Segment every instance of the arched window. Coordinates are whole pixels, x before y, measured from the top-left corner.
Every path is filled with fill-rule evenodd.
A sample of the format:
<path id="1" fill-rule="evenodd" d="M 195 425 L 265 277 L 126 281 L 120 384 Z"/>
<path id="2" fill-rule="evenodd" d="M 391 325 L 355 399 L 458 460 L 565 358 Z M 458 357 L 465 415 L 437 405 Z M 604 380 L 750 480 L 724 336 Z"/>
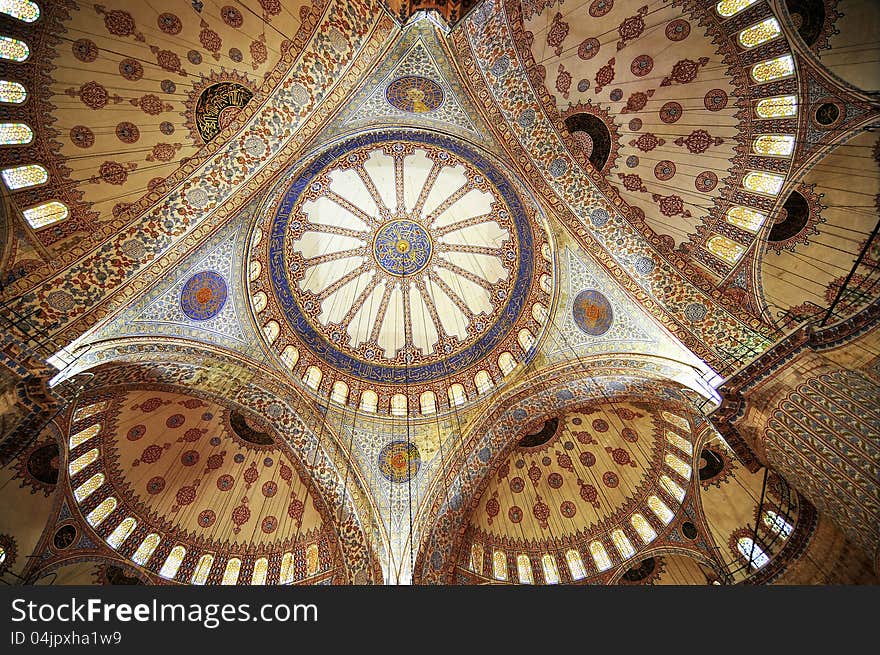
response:
<path id="1" fill-rule="evenodd" d="M 685 432 L 690 432 L 690 427 L 689 422 L 685 418 L 674 413 L 663 410 L 661 413 L 663 419 Z"/>
<path id="2" fill-rule="evenodd" d="M 30 51 L 28 45 L 22 41 L 5 36 L 0 36 L 0 58 L 17 62 L 24 62 L 29 57 Z"/>
<path id="3" fill-rule="evenodd" d="M 40 9 L 38 5 L 30 0 L 0 0 L 0 13 L 3 13 L 26 23 L 32 23 L 39 19 L 40 15 Z"/>
<path id="4" fill-rule="evenodd" d="M 450 386 L 447 391 L 448 399 L 451 406 L 458 406 L 465 403 L 467 399 L 464 388 L 461 384 L 455 383 Z"/>
<path id="5" fill-rule="evenodd" d="M 524 328 L 518 332 L 518 342 L 526 356 L 530 352 L 536 343 L 534 335 L 528 329 Z"/>
<path id="6" fill-rule="evenodd" d="M 625 533 L 620 529 L 616 529 L 612 531 L 611 536 L 613 543 L 623 559 L 627 559 L 635 554 L 635 550 Z"/>
<path id="7" fill-rule="evenodd" d="M 36 186 L 46 183 L 49 178 L 48 172 L 43 166 L 35 164 L 31 164 L 13 168 L 3 169 L 2 176 L 7 188 L 14 190 Z"/>
<path id="8" fill-rule="evenodd" d="M 306 575 L 311 576 L 316 575 L 320 569 L 319 553 L 317 544 L 313 543 L 306 548 Z"/>
<path id="9" fill-rule="evenodd" d="M 540 324 L 544 324 L 548 317 L 548 312 L 545 306 L 539 302 L 535 302 L 532 307 L 532 316 L 534 320 Z"/>
<path id="10" fill-rule="evenodd" d="M 263 326 L 262 330 L 267 340 L 270 344 L 274 342 L 280 334 L 280 327 L 278 323 L 274 320 L 270 320 Z"/>
<path id="11" fill-rule="evenodd" d="M 176 576 L 186 554 L 186 549 L 180 545 L 176 545 L 171 551 L 162 566 L 159 572 L 160 576 L 167 579 L 172 579 Z"/>
<path id="12" fill-rule="evenodd" d="M 746 48 L 753 48 L 764 43 L 780 36 L 781 32 L 780 26 L 775 18 L 771 17 L 764 20 L 743 30 L 738 36 L 738 40 L 741 45 Z"/>
<path id="13" fill-rule="evenodd" d="M 422 414 L 431 414 L 436 413 L 436 394 L 431 391 L 425 391 L 420 396 L 419 403 L 420 401 L 420 409 Z"/>
<path id="14" fill-rule="evenodd" d="M 520 554 L 517 558 L 517 566 L 519 581 L 522 584 L 534 584 L 533 576 L 530 558 L 524 554 Z"/>
<path id="15" fill-rule="evenodd" d="M 474 377 L 474 382 L 477 389 L 478 393 L 482 394 L 492 389 L 494 385 L 492 379 L 487 370 L 479 370 Z"/>
<path id="16" fill-rule="evenodd" d="M 253 296 L 252 300 L 255 313 L 259 314 L 266 308 L 268 300 L 266 293 L 262 291 L 257 291 Z M 287 347 L 292 348 L 292 345 Z"/>
<path id="17" fill-rule="evenodd" d="M 128 538 L 135 528 L 137 524 L 136 520 L 132 517 L 128 517 L 119 523 L 106 540 L 109 546 L 115 550 Z"/>
<path id="18" fill-rule="evenodd" d="M 293 580 L 294 574 L 294 557 L 292 552 L 286 552 L 282 557 L 280 574 L 279 579 L 279 584 L 288 584 Z"/>
<path id="19" fill-rule="evenodd" d="M 221 581 L 221 585 L 234 585 L 237 583 L 241 566 L 241 560 L 237 558 L 233 558 L 228 561 Z"/>
<path id="20" fill-rule="evenodd" d="M 29 126 L 23 123 L 0 123 L 0 145 L 22 145 L 30 143 L 33 139 L 33 131 Z"/>
<path id="21" fill-rule="evenodd" d="M 795 142 L 795 138 L 791 135 L 773 134 L 766 134 L 757 136 L 753 143 L 753 151 L 757 154 L 767 156 L 778 156 L 787 157 L 792 154 Z"/>
<path id="22" fill-rule="evenodd" d="M 104 500 L 88 514 L 86 518 L 89 524 L 95 527 L 99 526 L 106 518 L 117 506 L 117 499 L 111 496 Z"/>
<path id="23" fill-rule="evenodd" d="M 507 580 L 507 561 L 505 553 L 497 549 L 493 554 L 493 576 L 496 580 L 505 581 Z"/>
<path id="24" fill-rule="evenodd" d="M 517 365 L 516 360 L 510 352 L 505 351 L 500 354 L 498 360 L 498 364 L 504 376 L 506 376 L 513 372 Z"/>
<path id="25" fill-rule="evenodd" d="M 753 209 L 740 206 L 734 206 L 727 211 L 726 218 L 728 222 L 736 226 L 751 232 L 757 232 L 763 224 L 766 218 L 764 214 Z"/>
<path id="26" fill-rule="evenodd" d="M 756 113 L 760 118 L 769 119 L 795 116 L 797 112 L 797 96 L 790 95 L 762 99 L 756 103 L 755 109 Z"/>
<path id="27" fill-rule="evenodd" d="M 793 530 L 792 524 L 786 520 L 786 518 L 771 510 L 764 513 L 763 520 L 766 526 L 775 534 L 781 534 L 784 538 L 788 538 L 791 534 Z"/>
<path id="28" fill-rule="evenodd" d="M 0 80 L 0 102 L 14 104 L 23 104 L 27 98 L 27 92 L 25 87 L 21 84 L 17 82 L 4 80 Z"/>
<path id="29" fill-rule="evenodd" d="M 600 572 L 611 568 L 612 564 L 611 560 L 607 553 L 603 544 L 597 541 L 593 541 L 590 545 L 591 554 L 597 568 Z"/>
<path id="30" fill-rule="evenodd" d="M 81 502 L 101 486 L 105 481 L 105 477 L 103 473 L 96 473 L 90 477 L 87 481 L 78 487 L 74 492 L 77 502 Z"/>
<path id="31" fill-rule="evenodd" d="M 751 75 L 754 80 L 759 83 L 763 83 L 772 81 L 793 75 L 795 71 L 793 57 L 789 54 L 755 64 L 751 70 Z"/>
<path id="32" fill-rule="evenodd" d="M 262 266 L 260 260 L 254 260 L 250 262 L 248 270 L 249 271 L 248 275 L 249 281 L 253 281 L 258 278 L 261 272 Z"/>
<path id="33" fill-rule="evenodd" d="M 73 422 L 77 422 L 90 417 L 105 410 L 108 404 L 108 400 L 103 402 L 93 403 L 86 406 L 80 407 L 75 411 L 73 418 Z"/>
<path id="34" fill-rule="evenodd" d="M 656 495 L 653 495 L 648 498 L 647 502 L 649 507 L 652 511 L 660 520 L 664 525 L 668 525 L 674 517 L 673 513 L 665 503 Z"/>
<path id="35" fill-rule="evenodd" d="M 784 177 L 782 176 L 766 172 L 752 171 L 745 176 L 742 184 L 745 189 L 757 193 L 774 196 L 778 194 L 781 189 L 784 182 Z"/>
<path id="36" fill-rule="evenodd" d="M 751 537 L 740 537 L 737 541 L 737 547 L 741 555 L 754 569 L 759 569 L 766 565 L 771 560 Z"/>
<path id="37" fill-rule="evenodd" d="M 403 394 L 395 394 L 391 396 L 390 405 L 390 411 L 393 416 L 406 416 L 408 413 L 408 402 L 407 397 Z"/>
<path id="38" fill-rule="evenodd" d="M 71 436 L 69 441 L 70 449 L 72 450 L 95 436 L 100 432 L 102 424 L 96 423 L 82 430 Z"/>
<path id="39" fill-rule="evenodd" d="M 143 566 L 149 559 L 159 544 L 161 540 L 158 534 L 152 533 L 145 537 L 132 557 L 132 560 L 137 564 Z"/>
<path id="40" fill-rule="evenodd" d="M 69 215 L 69 210 L 66 205 L 58 201 L 51 201 L 40 205 L 23 210 L 23 215 L 30 226 L 34 229 L 39 229 L 66 219 Z"/>
<path id="41" fill-rule="evenodd" d="M 558 570 L 555 558 L 549 554 L 544 554 L 541 559 L 542 568 L 544 577 L 545 583 L 550 584 L 557 584 L 560 582 Z"/>
<path id="42" fill-rule="evenodd" d="M 716 10 L 719 15 L 725 18 L 730 17 L 742 11 L 759 0 L 722 0 L 716 4 Z"/>
<path id="43" fill-rule="evenodd" d="M 550 275 L 546 274 L 542 274 L 539 279 L 540 288 L 548 294 L 550 294 L 552 290 L 551 282 L 552 282 Z"/>
<path id="44" fill-rule="evenodd" d="M 737 263 L 745 251 L 745 246 L 733 241 L 727 237 L 716 235 L 709 239 L 706 245 L 707 250 L 724 261 L 732 265 Z"/>
<path id="45" fill-rule="evenodd" d="M 282 362 L 289 370 L 293 370 L 297 363 L 299 355 L 298 351 L 294 346 L 288 345 L 283 350 L 280 357 Z"/>
<path id="46" fill-rule="evenodd" d="M 197 564 L 191 580 L 192 584 L 199 585 L 204 585 L 206 582 L 214 561 L 214 556 L 210 554 L 206 554 L 201 556 Z"/>
<path id="47" fill-rule="evenodd" d="M 470 570 L 479 575 L 483 575 L 483 562 L 484 550 L 482 544 L 474 542 L 471 547 L 471 556 L 469 566 Z"/>
<path id="48" fill-rule="evenodd" d="M 693 455 L 693 447 L 691 443 L 679 435 L 667 429 L 666 434 L 667 441 L 683 452 L 689 455 Z"/>
<path id="49" fill-rule="evenodd" d="M 268 558 L 262 557 L 255 562 L 251 581 L 251 585 L 259 586 L 267 584 L 266 582 L 268 571 Z"/>
<path id="50" fill-rule="evenodd" d="M 642 514 L 637 513 L 632 516 L 630 521 L 632 525 L 645 545 L 646 545 L 655 539 L 657 535 L 656 532 Z"/>
<path id="51" fill-rule="evenodd" d="M 373 390 L 366 390 L 361 395 L 360 407 L 361 411 L 372 413 L 376 412 L 378 405 L 378 396 Z"/>
<path id="52" fill-rule="evenodd" d="M 349 391 L 348 385 L 343 381 L 336 381 L 333 385 L 330 397 L 331 400 L 340 404 L 344 404 L 347 402 Z"/>
<path id="53" fill-rule="evenodd" d="M 98 449 L 95 448 L 85 453 L 69 464 L 69 473 L 71 477 L 75 476 L 78 473 L 92 463 L 97 460 L 99 453 Z"/>
<path id="54" fill-rule="evenodd" d="M 307 369 L 303 377 L 303 381 L 305 385 L 314 390 L 317 390 L 320 385 L 322 377 L 322 373 L 320 369 L 314 366 L 307 367 Z"/>
<path id="55" fill-rule="evenodd" d="M 667 453 L 665 456 L 665 463 L 673 470 L 684 478 L 686 479 L 690 479 L 692 471 L 691 467 L 673 454 Z"/>
<path id="56" fill-rule="evenodd" d="M 679 485 L 666 475 L 660 476 L 660 483 L 669 494 L 674 497 L 680 502 L 684 501 L 685 491 Z"/>
<path id="57" fill-rule="evenodd" d="M 575 580 L 580 580 L 586 577 L 586 571 L 580 554 L 577 550 L 571 549 L 566 552 L 566 559 L 572 579 Z"/>

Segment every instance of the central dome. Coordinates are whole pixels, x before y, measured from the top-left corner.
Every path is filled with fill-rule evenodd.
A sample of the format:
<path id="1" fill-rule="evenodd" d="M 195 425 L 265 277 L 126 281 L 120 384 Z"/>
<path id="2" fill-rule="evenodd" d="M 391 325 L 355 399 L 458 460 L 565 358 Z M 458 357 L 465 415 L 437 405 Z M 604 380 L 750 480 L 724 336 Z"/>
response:
<path id="1" fill-rule="evenodd" d="M 256 312 L 276 316 L 281 339 L 276 342 L 274 327 L 263 331 L 282 348 L 294 347 L 298 363 L 330 364 L 337 373 L 385 385 L 417 385 L 447 377 L 475 364 L 501 346 L 514 351 L 519 331 L 527 326 L 534 337 L 540 329 L 528 310 L 542 294 L 546 310 L 550 294 L 537 288 L 535 251 L 549 253 L 546 239 L 506 175 L 480 152 L 447 137 L 415 131 L 392 131 L 360 136 L 335 146 L 314 159 L 274 193 L 265 220 L 268 239 L 251 254 L 267 280 L 253 285 Z M 272 290 L 264 303 L 255 296 L 268 286 Z M 517 359 L 526 360 L 529 348 L 522 348 Z M 536 263 L 549 272 L 549 260 Z"/>

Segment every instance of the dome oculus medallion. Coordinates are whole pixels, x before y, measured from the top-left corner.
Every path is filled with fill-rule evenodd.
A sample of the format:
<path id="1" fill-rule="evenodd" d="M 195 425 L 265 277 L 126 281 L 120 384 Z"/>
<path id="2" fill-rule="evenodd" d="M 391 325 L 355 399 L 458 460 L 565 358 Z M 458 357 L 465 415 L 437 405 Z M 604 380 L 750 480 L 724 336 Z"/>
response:
<path id="1" fill-rule="evenodd" d="M 536 282 L 542 274 L 552 277 L 550 260 L 534 253 L 549 252 L 546 235 L 505 174 L 483 154 L 449 137 L 413 131 L 391 131 L 363 135 L 339 144 L 318 155 L 274 189 L 253 235 L 251 254 L 251 295 L 257 319 L 278 355 L 296 348 L 295 370 L 302 375 L 310 365 L 321 369 L 321 386 L 361 380 L 383 387 L 405 384 L 405 389 L 375 388 L 380 397 L 407 391 L 415 398 L 438 381 L 460 377 L 479 365 L 500 381 L 498 354 L 506 351 L 522 362 L 532 354 L 523 350 L 517 335 L 525 328 L 537 339 L 542 326 L 532 317 L 535 302 L 549 308 L 552 296 Z"/>

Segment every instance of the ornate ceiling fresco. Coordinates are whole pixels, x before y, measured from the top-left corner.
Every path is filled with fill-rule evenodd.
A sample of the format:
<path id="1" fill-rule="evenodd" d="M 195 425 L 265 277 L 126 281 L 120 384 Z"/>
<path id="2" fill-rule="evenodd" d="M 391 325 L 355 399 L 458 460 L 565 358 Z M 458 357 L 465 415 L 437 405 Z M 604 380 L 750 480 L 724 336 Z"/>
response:
<path id="1" fill-rule="evenodd" d="M 78 398 L 19 453 L 0 452 L 20 505 L 2 511 L 22 528 L 0 535 L 0 546 L 22 575 L 117 584 L 459 583 L 703 584 L 777 580 L 803 552 L 816 529 L 815 509 L 784 482 L 743 466 L 705 417 L 720 401 L 715 388 L 802 320 L 819 317 L 834 300 L 860 250 L 866 253 L 835 310 L 841 319 L 876 299 L 878 163 L 877 136 L 863 129 L 879 119 L 869 92 L 880 84 L 860 62 L 876 11 L 842 1 L 694 0 L 493 0 L 435 3 L 322 0 L 293 4 L 267 0 L 87 5 L 66 1 L 39 4 L 34 22 L 0 16 L 0 33 L 28 45 L 27 57 L 0 43 L 0 106 L 2 301 L 52 345 L 53 389 Z M 11 381 L 7 405 L 34 400 Z M 42 552 L 26 570 L 19 553 Z M 0 355 L 14 360 L 11 335 Z M 27 512 L 51 519 L 37 526 Z"/>

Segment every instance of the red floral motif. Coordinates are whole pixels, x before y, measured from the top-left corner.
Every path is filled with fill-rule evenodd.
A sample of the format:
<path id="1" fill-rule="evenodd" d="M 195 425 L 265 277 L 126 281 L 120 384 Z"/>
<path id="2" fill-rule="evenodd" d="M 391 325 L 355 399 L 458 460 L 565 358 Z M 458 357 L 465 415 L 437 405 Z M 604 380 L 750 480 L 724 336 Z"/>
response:
<path id="1" fill-rule="evenodd" d="M 246 482 L 249 486 L 255 482 L 259 476 L 259 473 L 253 461 L 250 466 L 246 469 L 243 476 Z"/>
<path id="2" fill-rule="evenodd" d="M 181 20 L 174 13 L 161 13 L 157 19 L 157 24 L 161 31 L 167 34 L 174 35 L 178 34 L 182 28 Z"/>
<path id="3" fill-rule="evenodd" d="M 592 422 L 592 428 L 596 431 L 602 433 L 607 432 L 609 428 L 609 424 L 603 419 L 594 419 Z"/>
<path id="4" fill-rule="evenodd" d="M 166 426 L 171 429 L 175 429 L 183 425 L 186 419 L 184 415 L 179 413 L 171 416 L 166 420 Z"/>
<path id="5" fill-rule="evenodd" d="M 614 0 L 593 0 L 588 10 L 591 17 L 596 18 L 602 17 L 611 11 L 614 5 Z"/>
<path id="6" fill-rule="evenodd" d="M 194 502 L 196 495 L 196 488 L 193 486 L 186 486 L 179 489 L 176 495 L 176 501 L 179 506 L 185 506 Z"/>
<path id="7" fill-rule="evenodd" d="M 222 451 L 221 453 L 216 453 L 209 456 L 206 463 L 206 470 L 216 470 L 220 468 L 223 464 L 226 451 Z"/>
<path id="8" fill-rule="evenodd" d="M 609 471 L 603 474 L 603 482 L 607 487 L 612 488 L 616 488 L 619 484 L 619 477 L 614 473 Z"/>
<path id="9" fill-rule="evenodd" d="M 574 431 L 573 433 L 574 435 L 580 443 L 587 445 L 595 442 L 595 441 L 590 433 L 586 431 Z"/>
<path id="10" fill-rule="evenodd" d="M 207 528 L 211 527 L 214 523 L 216 519 L 216 514 L 213 510 L 207 509 L 199 513 L 198 522 L 199 526 L 203 528 Z"/>
<path id="11" fill-rule="evenodd" d="M 665 140 L 656 136 L 656 135 L 650 132 L 648 132 L 640 135 L 637 139 L 630 141 L 629 145 L 635 146 L 640 150 L 644 152 L 649 152 L 655 148 L 665 144 Z"/>
<path id="12" fill-rule="evenodd" d="M 136 441 L 140 439 L 145 435 L 146 431 L 146 426 L 142 424 L 139 424 L 134 426 L 129 429 L 126 436 L 128 441 Z"/>
<path id="13" fill-rule="evenodd" d="M 208 430 L 204 428 L 190 428 L 185 432 L 183 437 L 177 440 L 179 441 L 183 441 L 191 443 L 196 441 L 200 439 Z"/>
<path id="14" fill-rule="evenodd" d="M 570 519 L 576 515 L 576 507 L 573 502 L 566 500 L 560 506 L 560 511 L 563 516 Z"/>
<path id="15" fill-rule="evenodd" d="M 106 106 L 109 99 L 109 94 L 104 86 L 94 81 L 82 84 L 78 92 L 79 98 L 83 104 L 95 110 L 99 110 Z"/>
<path id="16" fill-rule="evenodd" d="M 198 462 L 200 457 L 198 451 L 194 450 L 188 450 L 181 455 L 181 462 L 183 465 L 188 467 L 193 466 Z"/>
<path id="17" fill-rule="evenodd" d="M 114 185 L 123 185 L 127 180 L 129 171 L 134 169 L 137 165 L 133 162 L 129 162 L 124 165 L 118 162 L 112 161 L 104 161 L 98 169 L 98 175 L 100 179 L 106 183 Z"/>
<path id="18" fill-rule="evenodd" d="M 684 209 L 684 203 L 680 196 L 677 195 L 663 196 L 659 194 L 652 194 L 652 199 L 658 203 L 661 213 L 669 217 L 677 215 L 687 218 L 691 218 L 691 213 Z"/>
<path id="19" fill-rule="evenodd" d="M 572 80 L 571 74 L 567 72 L 561 63 L 558 67 L 558 74 L 556 80 L 556 90 L 562 93 L 564 98 L 568 99 Z"/>
<path id="20" fill-rule="evenodd" d="M 507 477 L 509 473 L 510 469 L 509 462 L 504 462 L 499 468 L 497 475 L 497 478 L 499 482 Z"/>
<path id="21" fill-rule="evenodd" d="M 524 489 L 524 480 L 518 476 L 511 479 L 509 484 L 511 489 L 514 493 L 521 493 Z"/>
<path id="22" fill-rule="evenodd" d="M 624 407 L 622 408 L 618 408 L 614 411 L 620 419 L 625 420 L 631 420 L 637 417 L 635 412 L 628 408 Z"/>
<path id="23" fill-rule="evenodd" d="M 495 516 L 497 516 L 500 510 L 500 504 L 497 498 L 493 497 L 487 501 L 486 506 L 486 512 L 488 516 L 488 522 L 491 526 L 493 520 Z"/>
<path id="24" fill-rule="evenodd" d="M 573 472 L 573 466 L 571 458 L 567 454 L 557 451 L 556 450 L 557 462 L 559 467 L 569 471 Z"/>
<path id="25" fill-rule="evenodd" d="M 159 97 L 153 94 L 147 94 L 138 99 L 133 99 L 129 102 L 135 106 L 139 106 L 144 113 L 151 115 L 157 115 L 164 111 L 171 111 L 172 108 L 170 104 L 163 103 Z"/>
<path id="26" fill-rule="evenodd" d="M 304 509 L 304 505 L 298 498 L 293 498 L 289 504 L 287 511 L 288 516 L 298 521 L 302 519 Z"/>
<path id="27" fill-rule="evenodd" d="M 72 44 L 72 51 L 75 57 L 79 60 L 86 63 L 90 63 L 96 60 L 98 56 L 98 49 L 95 43 L 88 39 L 80 39 Z"/>
<path id="28" fill-rule="evenodd" d="M 631 443 L 636 443 L 638 440 L 638 435 L 636 431 L 629 427 L 625 427 L 621 432 L 623 439 Z"/>
<path id="29" fill-rule="evenodd" d="M 264 518 L 261 523 L 261 529 L 263 533 L 270 534 L 277 529 L 278 522 L 276 517 L 270 515 Z"/>
<path id="30" fill-rule="evenodd" d="M 231 27 L 238 28 L 242 26 L 243 22 L 243 17 L 240 11 L 234 7 L 228 5 L 221 8 L 221 16 L 224 22 Z"/>
<path id="31" fill-rule="evenodd" d="M 550 509 L 548 505 L 544 503 L 540 496 L 537 496 L 532 509 L 533 516 L 537 519 L 540 526 L 544 529 L 548 529 L 548 524 L 547 520 L 550 514 Z"/>
<path id="32" fill-rule="evenodd" d="M 240 526 L 247 522 L 250 519 L 251 513 L 246 504 L 242 503 L 233 509 L 231 519 L 236 526 L 233 531 L 237 535 L 240 531 Z"/>
<path id="33" fill-rule="evenodd" d="M 145 40 L 143 35 L 137 32 L 136 24 L 132 16 L 127 12 L 119 10 L 106 11 L 102 6 L 96 4 L 95 8 L 98 13 L 104 14 L 104 19 L 105 27 L 109 33 L 119 37 L 135 36 L 136 40 L 141 41 Z"/>
<path id="34" fill-rule="evenodd" d="M 683 116 L 683 109 L 681 104 L 677 102 L 671 101 L 664 104 L 659 113 L 660 118 L 664 123 L 671 124 L 676 122 Z"/>
<path id="35" fill-rule="evenodd" d="M 578 56 L 583 60 L 588 60 L 593 58 L 600 51 L 600 42 L 595 38 L 590 37 L 584 40 L 578 47 Z"/>
<path id="36" fill-rule="evenodd" d="M 560 488 L 563 483 L 563 479 L 561 475 L 556 472 L 552 472 L 548 477 L 548 483 L 551 488 L 556 489 Z"/>
<path id="37" fill-rule="evenodd" d="M 563 49 L 562 45 L 569 32 L 569 24 L 561 19 L 563 18 L 561 13 L 557 12 L 553 19 L 546 38 L 547 45 L 554 48 L 554 51 L 557 56 L 561 55 Z"/>
<path id="38" fill-rule="evenodd" d="M 580 497 L 586 502 L 590 503 L 593 507 L 598 509 L 601 505 L 598 501 L 598 491 L 593 485 L 587 484 L 582 480 L 578 478 L 578 484 L 580 487 Z"/>
<path id="39" fill-rule="evenodd" d="M 647 188 L 645 187 L 639 174 L 628 174 L 618 173 L 618 177 L 623 181 L 624 188 L 631 192 L 641 191 L 642 192 L 647 192 Z"/>
<path id="40" fill-rule="evenodd" d="M 232 489 L 234 485 L 234 478 L 228 474 L 224 474 L 219 477 L 216 484 L 218 489 L 221 491 L 228 491 Z"/>
<path id="41" fill-rule="evenodd" d="M 689 22 L 683 19 L 677 19 L 670 22 L 665 29 L 665 36 L 671 41 L 676 42 L 684 40 L 690 34 L 691 28 Z"/>
<path id="42" fill-rule="evenodd" d="M 622 22 L 618 28 L 618 32 L 621 38 L 617 45 L 617 51 L 622 50 L 628 42 L 640 36 L 645 28 L 644 16 L 648 13 L 648 6 L 643 6 L 637 10 L 637 14 L 627 18 Z"/>
<path id="43" fill-rule="evenodd" d="M 139 410 L 144 413 L 149 413 L 170 402 L 171 401 L 163 401 L 158 397 L 152 397 L 139 404 L 137 404 L 131 407 L 132 410 Z"/>
<path id="44" fill-rule="evenodd" d="M 719 137 L 712 137 L 709 132 L 703 129 L 697 129 L 686 137 L 679 137 L 674 143 L 680 146 L 686 146 L 689 151 L 694 154 L 700 154 L 704 152 L 712 145 L 716 146 L 724 143 L 724 139 Z"/>
<path id="45" fill-rule="evenodd" d="M 512 523 L 520 523 L 523 518 L 523 512 L 521 508 L 515 505 L 508 510 L 508 517 Z"/>
<path id="46" fill-rule="evenodd" d="M 676 166 L 671 160 L 664 160 L 657 163 L 654 169 L 654 174 L 657 179 L 661 181 L 666 181 L 672 178 L 676 172 Z"/>
<path id="47" fill-rule="evenodd" d="M 542 474 L 538 466 L 533 462 L 532 462 L 530 467 L 528 471 L 528 476 L 532 483 L 532 484 L 536 486 Z"/>
<path id="48" fill-rule="evenodd" d="M 635 468 L 637 465 L 631 458 L 629 452 L 622 448 L 616 448 L 606 447 L 606 452 L 611 454 L 613 459 L 618 465 L 623 466 L 628 465 Z"/>
<path id="49" fill-rule="evenodd" d="M 695 178 L 695 187 L 698 191 L 707 192 L 714 190 L 718 182 L 718 177 L 714 172 L 708 171 L 703 171 Z"/>
<path id="50" fill-rule="evenodd" d="M 118 139 L 124 143 L 129 144 L 135 143 L 139 138 L 140 136 L 138 127 L 134 124 L 130 122 L 125 121 L 120 123 L 116 126 L 115 133 Z"/>
<path id="51" fill-rule="evenodd" d="M 707 110 L 712 111 L 719 111 L 725 108 L 728 102 L 728 95 L 723 89 L 712 89 L 706 93 L 704 100 L 704 104 Z"/>
<path id="52" fill-rule="evenodd" d="M 637 77 L 641 77 L 650 73 L 653 68 L 654 63 L 652 57 L 643 54 L 633 59 L 631 66 L 631 73 Z"/>
<path id="53" fill-rule="evenodd" d="M 285 481 L 290 483 L 292 476 L 292 469 L 282 462 L 279 467 L 280 471 L 280 477 Z"/>
<path id="54" fill-rule="evenodd" d="M 147 161 L 165 161 L 165 162 L 173 160 L 177 152 L 181 146 L 179 143 L 173 144 L 162 142 L 154 145 L 150 155 L 147 156 Z"/>
<path id="55" fill-rule="evenodd" d="M 614 66 L 616 62 L 615 58 L 611 58 L 606 65 L 598 69 L 595 76 L 595 80 L 596 84 L 594 88 L 595 92 L 600 92 L 604 87 L 608 85 L 614 80 L 615 74 Z"/>
<path id="56" fill-rule="evenodd" d="M 252 60 L 252 66 L 255 70 L 260 64 L 264 63 L 267 59 L 268 54 L 266 44 L 261 40 L 255 40 L 250 43 L 249 49 Z"/>
<path id="57" fill-rule="evenodd" d="M 166 484 L 165 479 L 161 476 L 154 476 L 147 482 L 146 489 L 148 493 L 152 495 L 156 495 L 160 493 L 164 490 Z"/>
<path id="58" fill-rule="evenodd" d="M 644 108 L 647 103 L 649 97 L 653 96 L 654 90 L 652 89 L 646 92 L 635 92 L 630 95 L 624 108 L 622 108 L 621 113 L 630 113 L 639 111 Z"/>
<path id="59" fill-rule="evenodd" d="M 201 30 L 199 34 L 199 40 L 203 47 L 210 52 L 214 58 L 219 60 L 220 57 L 219 52 L 222 47 L 222 40 L 219 35 L 215 31 L 211 29 L 206 21 L 202 20 L 200 22 Z"/>
<path id="60" fill-rule="evenodd" d="M 596 461 L 595 455 L 591 452 L 587 451 L 580 452 L 579 458 L 582 464 L 587 467 L 591 467 L 595 465 Z"/>
<path id="61" fill-rule="evenodd" d="M 660 86 L 670 86 L 674 81 L 684 85 L 691 82 L 696 78 L 700 68 L 706 65 L 709 61 L 709 57 L 702 57 L 697 61 L 686 59 L 680 60 L 674 65 L 670 75 L 666 77 L 661 81 Z"/>
<path id="62" fill-rule="evenodd" d="M 151 445 L 145 448 L 140 458 L 140 461 L 147 464 L 152 464 L 159 460 L 163 452 L 163 447 L 156 445 Z"/>
<path id="63" fill-rule="evenodd" d="M 151 46 L 151 51 L 156 57 L 158 65 L 164 70 L 172 72 L 180 72 L 185 75 L 181 70 L 181 62 L 179 56 L 171 50 L 161 50 L 155 46 Z"/>
<path id="64" fill-rule="evenodd" d="M 270 16 L 278 15 L 281 10 L 280 0 L 259 0 L 260 5 L 266 14 Z"/>
<path id="65" fill-rule="evenodd" d="M 142 78 L 144 73 L 142 64 L 138 61 L 130 58 L 127 58 L 120 61 L 118 69 L 121 76 L 130 81 L 138 81 Z"/>
<path id="66" fill-rule="evenodd" d="M 273 481 L 266 481 L 262 486 L 261 491 L 264 496 L 268 498 L 273 498 L 276 494 L 278 489 L 277 484 Z"/>
<path id="67" fill-rule="evenodd" d="M 92 147 L 94 145 L 95 139 L 94 133 L 87 127 L 82 125 L 78 125 L 71 128 L 70 133 L 71 142 L 76 146 L 84 149 Z"/>

